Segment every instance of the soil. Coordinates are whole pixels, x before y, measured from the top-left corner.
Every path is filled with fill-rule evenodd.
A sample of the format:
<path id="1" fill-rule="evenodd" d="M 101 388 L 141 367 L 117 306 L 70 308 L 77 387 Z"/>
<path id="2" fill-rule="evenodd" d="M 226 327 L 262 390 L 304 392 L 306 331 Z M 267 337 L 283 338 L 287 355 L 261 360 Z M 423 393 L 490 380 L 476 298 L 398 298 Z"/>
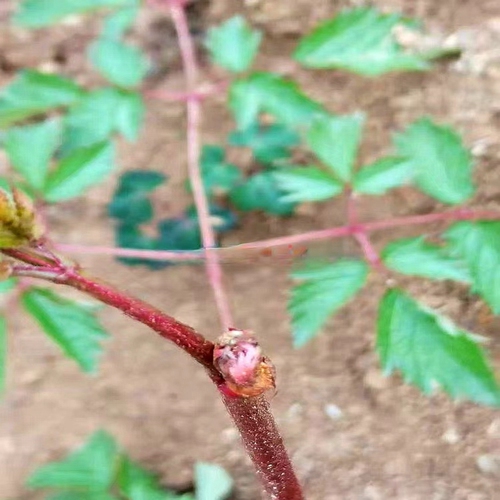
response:
<path id="1" fill-rule="evenodd" d="M 500 498 L 500 413 L 471 404 L 452 402 L 441 394 L 428 398 L 396 377 L 382 377 L 374 350 L 374 322 L 377 301 L 384 289 L 383 279 L 373 276 L 368 287 L 355 302 L 345 307 L 313 342 L 299 351 L 292 348 L 286 306 L 288 285 L 286 267 L 258 263 L 228 264 L 225 275 L 237 326 L 254 330 L 278 368 L 279 389 L 271 404 L 309 500 L 429 500 L 491 500 Z M 198 460 L 223 464 L 235 479 L 237 500 L 260 499 L 260 488 L 234 429 L 205 373 L 176 348 L 112 309 L 103 309 L 101 319 L 111 335 L 97 376 L 84 376 L 19 310 L 9 311 L 9 384 L 0 412 L 0 491 L 2 498 L 32 500 L 42 498 L 22 485 L 33 468 L 64 455 L 99 427 L 110 431 L 134 458 L 160 475 L 163 484 L 183 488 L 191 483 L 193 463 Z M 359 1 L 309 0 L 244 1 L 215 0 L 197 3 L 190 16 L 198 34 L 215 21 L 240 12 L 266 33 L 258 67 L 295 77 L 309 94 L 337 112 L 365 111 L 370 115 L 361 158 L 366 162 L 388 151 L 390 134 L 424 113 L 454 125 L 461 131 L 476 156 L 478 192 L 472 204 L 479 208 L 500 209 L 500 2 L 496 0 L 382 0 L 369 3 L 424 19 L 432 42 L 457 42 L 465 49 L 459 60 L 439 63 L 433 71 L 421 74 L 392 75 L 371 80 L 332 71 L 304 72 L 288 57 L 298 38 L 323 18 Z M 79 256 L 88 271 L 149 301 L 212 338 L 221 333 L 210 290 L 200 267 L 178 267 L 154 272 L 141 268 L 128 268 L 106 256 Z M 97 20 L 74 20 L 49 30 L 30 32 L 8 27 L 6 19 L 16 2 L 1 1 L 0 84 L 7 83 L 18 68 L 28 66 L 63 72 L 90 86 L 100 82 L 85 63 L 84 48 L 100 27 Z M 173 215 L 188 201 L 182 187 L 185 176 L 185 113 L 182 105 L 156 102 L 149 106 L 146 126 L 137 144 L 121 144 L 121 169 L 144 168 L 163 170 L 171 180 L 156 196 L 157 209 Z M 114 179 L 85 196 L 47 213 L 56 242 L 113 245 L 112 224 L 105 216 L 105 207 L 116 184 Z M 486 337 L 495 367 L 500 367 L 499 323 L 458 285 L 401 280 L 415 296 Z M 313 207 L 301 207 L 298 215 L 285 221 L 257 214 L 243 217 L 242 227 L 224 240 L 226 245 L 342 224 L 344 208 L 335 202 Z M 150 84 L 181 91 L 183 83 L 172 24 L 163 13 L 143 12 L 134 37 L 154 56 L 156 72 Z M 440 207 L 413 192 L 401 190 L 387 199 L 363 202 L 360 213 L 366 219 L 432 211 Z M 218 144 L 233 125 L 222 95 L 204 104 L 203 142 Z M 324 246 L 336 256 L 357 251 L 355 246 L 336 243 Z M 373 236 L 377 246 L 399 235 L 413 234 L 406 230 Z M 201 79 L 218 76 L 205 63 Z"/>

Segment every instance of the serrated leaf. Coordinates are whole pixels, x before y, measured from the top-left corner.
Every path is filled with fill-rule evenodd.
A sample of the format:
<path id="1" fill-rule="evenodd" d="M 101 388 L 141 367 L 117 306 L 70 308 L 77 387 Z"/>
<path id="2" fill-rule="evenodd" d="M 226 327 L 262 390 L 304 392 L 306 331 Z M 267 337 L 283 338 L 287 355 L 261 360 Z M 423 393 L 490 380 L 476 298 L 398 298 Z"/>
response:
<path id="1" fill-rule="evenodd" d="M 234 16 L 218 26 L 209 29 L 207 35 L 206 46 L 214 63 L 232 72 L 241 72 L 247 70 L 251 65 L 257 53 L 262 37 L 261 32 L 251 29 L 242 16 Z"/>
<path id="2" fill-rule="evenodd" d="M 105 20 L 102 32 L 102 37 L 109 40 L 119 41 L 132 25 L 139 14 L 140 8 L 140 0 L 128 0 L 128 3 L 132 3 L 131 5 L 118 10 L 109 15 Z"/>
<path id="3" fill-rule="evenodd" d="M 24 306 L 39 324 L 45 333 L 61 347 L 65 354 L 76 361 L 84 372 L 92 373 L 96 371 L 99 358 L 102 352 L 101 342 L 109 336 L 97 320 L 93 311 L 79 303 L 68 300 L 46 289 L 32 288 L 23 294 L 22 299 Z"/>
<path id="4" fill-rule="evenodd" d="M 330 175 L 317 167 L 309 166 L 311 167 L 305 167 L 289 168 L 273 172 L 273 175 L 276 180 L 279 189 L 285 193 L 281 201 L 288 202 L 322 201 L 336 196 L 341 193 L 343 189 L 343 185 Z"/>
<path id="5" fill-rule="evenodd" d="M 230 199 L 237 209 L 244 211 L 261 210 L 271 214 L 284 216 L 292 214 L 296 204 L 288 201 L 283 201 L 284 192 L 280 190 L 274 177 L 273 172 L 262 172 L 252 176 L 244 183 L 235 187 L 230 193 Z"/>
<path id="6" fill-rule="evenodd" d="M 139 170 L 137 171 L 128 171 L 121 175 L 119 184 L 108 207 L 108 214 L 112 217 L 118 219 L 127 224 L 141 224 L 150 221 L 153 216 L 153 207 L 148 197 L 149 193 L 166 181 L 166 177 L 162 174 L 157 172 Z"/>
<path id="7" fill-rule="evenodd" d="M 83 194 L 86 189 L 104 180 L 111 172 L 115 166 L 114 161 L 115 151 L 112 143 L 105 142 L 96 144 L 87 148 L 78 149 L 62 160 L 57 167 L 49 175 L 44 190 L 44 196 L 47 201 L 52 202 L 56 202 L 70 199 Z"/>
<path id="8" fill-rule="evenodd" d="M 489 305 L 495 314 L 500 314 L 500 222 L 493 221 L 468 222 L 464 221 L 455 224 L 448 229 L 444 235 L 450 246 L 450 250 L 460 256 L 466 263 L 472 277 L 473 289 L 479 293 Z"/>
<path id="9" fill-rule="evenodd" d="M 365 194 L 376 195 L 380 195 L 385 193 L 391 189 L 407 184 L 412 180 L 415 168 L 411 161 L 397 157 L 387 157 L 376 161 L 373 163 L 364 167 L 355 174 L 353 182 L 353 188 L 355 192 Z"/>
<path id="10" fill-rule="evenodd" d="M 470 282 L 470 275 L 465 266 L 464 262 L 447 254 L 445 249 L 439 246 L 426 242 L 423 237 L 417 237 L 415 238 L 406 238 L 395 241 L 386 246 L 381 255 L 384 262 L 388 267 L 403 274 L 421 276 L 436 280 L 447 279 L 468 283 Z"/>
<path id="11" fill-rule="evenodd" d="M 238 130 L 231 133 L 228 140 L 230 145 L 237 146 L 245 146 L 251 149 L 256 160 L 264 164 L 271 164 L 278 160 L 282 160 L 291 156 L 291 148 L 299 144 L 300 138 L 298 134 L 282 124 L 262 125 L 258 123 L 254 123 L 246 129 L 239 131 Z"/>
<path id="12" fill-rule="evenodd" d="M 122 42 L 102 38 L 90 45 L 89 52 L 89 58 L 95 68 L 106 78 L 111 82 L 119 86 L 128 88 L 138 86 L 142 81 L 146 75 L 149 69 L 149 64 L 148 60 L 144 54 L 139 48 L 122 43 Z"/>
<path id="13" fill-rule="evenodd" d="M 4 393 L 6 385 L 6 377 L 7 355 L 7 327 L 5 319 L 3 316 L 0 316 L 0 396 Z"/>
<path id="14" fill-rule="evenodd" d="M 105 493 L 112 484 L 116 467 L 119 457 L 118 447 L 112 436 L 101 430 L 94 433 L 83 446 L 71 453 L 62 461 L 50 463 L 37 469 L 30 477 L 27 482 L 28 486 L 32 488 L 78 488 L 97 493 Z"/>
<path id="15" fill-rule="evenodd" d="M 308 145 L 318 158 L 328 166 L 342 181 L 347 182 L 351 179 L 355 163 L 362 134 L 362 130 L 365 119 L 363 114 L 357 112 L 357 114 L 341 116 L 327 116 L 321 117 L 313 122 L 307 134 L 307 141 Z"/>
<path id="16" fill-rule="evenodd" d="M 196 500 L 226 500 L 229 496 L 233 488 L 233 480 L 226 470 L 215 464 L 200 462 L 195 463 L 195 470 Z"/>
<path id="17" fill-rule="evenodd" d="M 42 190 L 49 168 L 51 159 L 59 144 L 61 136 L 61 129 L 59 121 L 55 120 L 49 120 L 37 124 L 11 128 L 6 133 L 4 145 L 12 167 L 22 175 L 30 187 L 36 190 Z"/>
<path id="18" fill-rule="evenodd" d="M 31 28 L 38 28 L 50 25 L 69 15 L 80 14 L 101 8 L 110 8 L 123 6 L 128 4 L 131 0 L 66 0 L 62 1 L 46 0 L 23 0 L 20 4 L 19 8 L 13 19 L 16 24 Z"/>
<path id="19" fill-rule="evenodd" d="M 471 335 L 452 324 L 450 320 L 442 317 L 418 303 L 398 289 L 387 291 L 381 302 L 378 320 L 377 347 L 384 370 L 389 373 L 397 369 L 401 371 L 406 382 L 416 385 L 426 394 L 432 393 L 438 385 L 453 398 L 465 398 L 478 403 L 496 406 L 500 406 L 500 390 L 482 351 Z"/>
<path id="20" fill-rule="evenodd" d="M 403 132 L 395 136 L 395 141 L 399 155 L 408 159 L 415 170 L 415 182 L 422 191 L 444 203 L 453 204 L 463 203 L 473 195 L 475 190 L 472 179 L 473 162 L 471 156 L 456 131 L 450 127 L 437 125 L 427 118 L 422 118 L 411 125 Z"/>
<path id="21" fill-rule="evenodd" d="M 430 67 L 424 58 L 414 54 L 406 53 L 397 42 L 394 33 L 395 26 L 402 23 L 402 16 L 398 14 L 384 14 L 372 7 L 362 7 L 343 11 L 335 17 L 321 24 L 301 40 L 294 54 L 294 58 L 306 67 L 315 68 L 328 68 L 343 69 L 367 76 L 374 76 L 393 71 L 410 71 L 425 70 Z"/>
<path id="22" fill-rule="evenodd" d="M 317 335 L 319 330 L 331 315 L 350 300 L 365 284 L 368 276 L 368 266 L 362 261 L 345 259 L 332 264 L 313 263 L 295 271 L 290 275 L 294 279 L 302 282 L 292 288 L 291 296 L 288 305 L 288 310 L 292 317 L 293 339 L 295 347 L 301 347 Z"/>
<path id="23" fill-rule="evenodd" d="M 56 108 L 69 106 L 78 100 L 83 95 L 83 91 L 74 81 L 55 75 L 46 74 L 30 70 L 23 70 L 11 84 L 3 88 L 0 94 L 0 127 L 5 127 L 11 124 Z"/>
<path id="24" fill-rule="evenodd" d="M 233 82 L 230 89 L 229 104 L 234 114 L 239 129 L 245 129 L 257 122 L 259 113 L 264 112 L 271 114 L 280 122 L 293 127 L 307 127 L 313 118 L 324 113 L 323 107 L 303 94 L 296 83 L 285 79 L 273 73 L 257 72 L 244 79 Z"/>

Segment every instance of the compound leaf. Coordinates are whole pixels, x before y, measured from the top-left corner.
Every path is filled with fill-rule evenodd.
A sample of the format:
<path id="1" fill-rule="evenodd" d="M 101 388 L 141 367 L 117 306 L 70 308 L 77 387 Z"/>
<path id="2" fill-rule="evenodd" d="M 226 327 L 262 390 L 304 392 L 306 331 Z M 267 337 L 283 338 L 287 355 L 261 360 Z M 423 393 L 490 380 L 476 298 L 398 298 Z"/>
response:
<path id="1" fill-rule="evenodd" d="M 404 22 L 400 14 L 381 14 L 376 8 L 362 7 L 343 11 L 335 17 L 321 24 L 301 40 L 294 54 L 295 59 L 306 67 L 343 69 L 367 76 L 374 76 L 393 71 L 411 71 L 428 69 L 429 65 L 424 58 L 404 52 L 402 48 L 395 39 L 394 27 Z"/>
<path id="2" fill-rule="evenodd" d="M 45 333 L 61 347 L 65 354 L 76 361 L 84 372 L 92 373 L 96 371 L 99 357 L 102 351 L 101 343 L 108 335 L 97 320 L 93 311 L 87 306 L 66 299 L 46 289 L 32 288 L 25 292 L 22 298 L 24 306 L 40 325 Z"/>
<path id="3" fill-rule="evenodd" d="M 353 297 L 365 285 L 368 275 L 368 266 L 362 261 L 345 259 L 332 264 L 309 264 L 304 267 L 293 272 L 291 278 L 302 282 L 293 287 L 288 306 L 292 319 L 294 346 L 301 347 L 317 335 L 319 330 L 330 316 Z"/>
<path id="4" fill-rule="evenodd" d="M 259 31 L 253 30 L 248 26 L 245 20 L 242 16 L 234 16 L 218 26 L 210 28 L 207 35 L 206 45 L 215 64 L 233 72 L 241 72 L 246 70 L 250 67 L 257 52 L 261 41 L 262 35 Z"/>
<path id="5" fill-rule="evenodd" d="M 464 262 L 449 255 L 444 248 L 425 241 L 424 237 L 417 237 L 415 238 L 406 238 L 395 241 L 386 246 L 382 253 L 382 257 L 385 264 L 390 268 L 403 274 L 422 276 L 435 280 L 446 279 L 469 283 L 471 278 L 469 273 L 465 266 Z"/>
<path id="6" fill-rule="evenodd" d="M 305 167 L 289 168 L 274 172 L 273 175 L 276 180 L 279 189 L 286 193 L 282 198 L 282 202 L 292 202 L 319 201 L 331 198 L 341 193 L 343 189 L 343 185 L 330 175 L 319 168 L 311 166 L 312 167 Z"/>
<path id="7" fill-rule="evenodd" d="M 226 500 L 229 496 L 233 488 L 233 481 L 229 474 L 221 467 L 215 464 L 200 462 L 195 463 L 195 470 L 196 500 Z"/>
<path id="8" fill-rule="evenodd" d="M 258 113 L 265 112 L 270 114 L 286 125 L 296 127 L 306 127 L 315 116 L 325 113 L 322 106 L 304 95 L 295 82 L 284 79 L 274 73 L 257 72 L 244 79 L 233 82 L 230 89 L 229 103 L 238 125 L 238 129 L 246 129 L 258 121 Z"/>
<path id="9" fill-rule="evenodd" d="M 470 153 L 465 147 L 459 135 L 450 127 L 437 125 L 427 118 L 422 118 L 411 125 L 403 132 L 396 135 L 395 140 L 399 155 L 408 159 L 415 170 L 415 182 L 422 191 L 442 202 L 450 204 L 457 204 L 462 203 L 472 196 L 475 190 L 472 179 L 472 171 L 473 165 Z"/>
<path id="10" fill-rule="evenodd" d="M 89 187 L 102 181 L 114 168 L 114 147 L 112 143 L 106 142 L 96 144 L 87 148 L 78 149 L 62 160 L 56 168 L 49 175 L 44 190 L 44 196 L 47 201 L 54 202 L 71 199 L 80 195 Z"/>
<path id="11" fill-rule="evenodd" d="M 91 493 L 105 493 L 112 484 L 119 457 L 118 447 L 112 436 L 101 430 L 94 433 L 83 446 L 70 454 L 62 461 L 50 463 L 37 469 L 28 480 L 28 485 L 33 488 L 68 488 L 83 489 Z"/>
<path id="12" fill-rule="evenodd" d="M 364 119 L 364 115 L 359 113 L 357 114 L 342 116 L 328 116 L 320 117 L 312 123 L 307 135 L 307 142 L 310 148 L 320 160 L 326 164 L 342 181 L 346 182 L 350 180 L 354 167 L 361 138 Z"/>
<path id="13" fill-rule="evenodd" d="M 31 28 L 38 28 L 50 25 L 69 15 L 80 14 L 101 8 L 109 8 L 125 6 L 130 3 L 130 0 L 66 0 L 62 1 L 46 0 L 23 0 L 20 4 L 19 9 L 14 18 L 14 22 L 19 25 Z"/>
<path id="14" fill-rule="evenodd" d="M 456 223 L 448 229 L 444 235 L 450 245 L 450 249 L 464 260 L 472 277 L 473 289 L 482 295 L 495 314 L 500 314 L 500 222 L 493 221 L 468 222 L 464 221 Z"/>
<path id="15" fill-rule="evenodd" d="M 50 165 L 50 161 L 60 142 L 61 134 L 61 130 L 60 123 L 55 120 L 48 120 L 37 124 L 11 128 L 7 131 L 4 144 L 12 167 L 22 175 L 30 187 L 36 190 L 42 190 Z"/>
<path id="16" fill-rule="evenodd" d="M 119 41 L 110 40 L 102 38 L 90 45 L 89 53 L 89 57 L 94 67 L 106 78 L 111 82 L 119 86 L 128 88 L 138 86 L 142 81 L 146 75 L 149 69 L 149 63 L 147 58 L 139 48 L 125 44 Z"/>
<path id="17" fill-rule="evenodd" d="M 235 187 L 230 193 L 230 199 L 237 209 L 244 211 L 258 210 L 262 210 L 270 214 L 284 216 L 292 214 L 295 207 L 295 203 L 283 200 L 284 192 L 279 188 L 273 172 L 261 172 L 250 177 L 246 182 Z"/>
<path id="18" fill-rule="evenodd" d="M 355 174 L 353 182 L 353 188 L 355 192 L 360 193 L 374 195 L 380 195 L 385 193 L 389 190 L 403 185 L 409 183 L 413 177 L 415 168 L 411 161 L 397 157 L 387 157 L 376 161 L 373 163 L 362 168 Z"/>
<path id="19" fill-rule="evenodd" d="M 23 70 L 11 84 L 3 88 L 0 94 L 0 127 L 6 127 L 18 121 L 41 114 L 51 109 L 69 106 L 78 100 L 83 95 L 83 91 L 74 81 L 55 75 L 47 74 L 31 70 Z"/>
<path id="20" fill-rule="evenodd" d="M 387 291 L 381 302 L 378 319 L 377 347 L 384 370 L 388 373 L 400 369 L 406 382 L 416 385 L 426 394 L 432 393 L 438 384 L 453 398 L 466 398 L 477 403 L 500 406 L 500 389 L 481 349 L 468 333 L 460 329 L 448 320 L 418 303 L 397 288 Z"/>

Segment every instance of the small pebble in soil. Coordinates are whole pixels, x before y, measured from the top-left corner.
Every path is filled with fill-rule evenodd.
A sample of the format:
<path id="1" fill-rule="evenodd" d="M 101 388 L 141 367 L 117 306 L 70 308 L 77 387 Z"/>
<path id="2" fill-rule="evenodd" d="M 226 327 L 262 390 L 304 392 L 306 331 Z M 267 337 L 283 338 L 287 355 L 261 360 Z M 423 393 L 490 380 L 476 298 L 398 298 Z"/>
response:
<path id="1" fill-rule="evenodd" d="M 498 419 L 494 419 L 488 427 L 487 432 L 488 436 L 490 436 L 496 438 L 500 438 L 500 418 L 496 418 Z"/>
<path id="2" fill-rule="evenodd" d="M 457 429 L 453 428 L 448 428 L 443 434 L 441 438 L 443 441 L 449 444 L 455 444 L 459 442 L 461 438 L 460 434 L 458 433 Z"/>
<path id="3" fill-rule="evenodd" d="M 500 477 L 500 454 L 485 454 L 478 457 L 476 461 L 477 466 L 480 471 L 485 474 L 492 475 Z"/>
<path id="4" fill-rule="evenodd" d="M 338 420 L 343 417 L 343 412 L 337 405 L 333 404 L 327 404 L 324 406 L 324 410 L 326 414 L 330 419 L 334 420 Z"/>

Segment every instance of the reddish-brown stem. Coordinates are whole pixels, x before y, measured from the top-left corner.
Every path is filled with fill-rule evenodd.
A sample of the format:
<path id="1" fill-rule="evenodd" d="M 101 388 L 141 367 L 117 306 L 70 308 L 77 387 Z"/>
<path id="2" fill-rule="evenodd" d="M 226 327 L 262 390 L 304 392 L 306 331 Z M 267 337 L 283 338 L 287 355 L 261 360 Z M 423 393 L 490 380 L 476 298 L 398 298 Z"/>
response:
<path id="1" fill-rule="evenodd" d="M 199 165 L 200 155 L 200 141 L 199 132 L 200 126 L 201 104 L 198 98 L 187 99 L 187 149 L 189 178 L 197 211 L 202 240 L 205 251 L 207 275 L 213 291 L 222 326 L 226 330 L 233 326 L 233 322 L 228 299 L 224 289 L 222 271 L 217 254 L 210 250 L 217 245 L 210 219 L 209 206 L 203 183 Z M 185 2 L 177 0 L 165 0 L 169 7 L 176 31 L 185 73 L 187 91 L 192 94 L 196 91 L 197 71 L 197 65 L 193 40 L 190 34 L 185 9 Z"/>

